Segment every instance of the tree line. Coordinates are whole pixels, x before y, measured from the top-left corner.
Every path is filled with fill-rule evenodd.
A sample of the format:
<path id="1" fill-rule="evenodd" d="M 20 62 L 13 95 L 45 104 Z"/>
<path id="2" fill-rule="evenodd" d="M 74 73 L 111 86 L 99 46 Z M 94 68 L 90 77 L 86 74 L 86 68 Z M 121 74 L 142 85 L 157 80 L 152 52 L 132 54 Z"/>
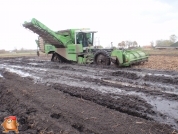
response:
<path id="1" fill-rule="evenodd" d="M 138 43 L 135 41 L 123 41 L 119 43 L 118 42 L 118 47 L 128 47 L 129 48 L 134 47 L 138 47 Z"/>
<path id="2" fill-rule="evenodd" d="M 166 40 L 160 39 L 161 40 L 156 40 L 156 46 L 170 46 L 176 42 L 177 40 L 177 36 L 174 34 L 170 36 L 169 39 L 170 40 Z M 152 46 L 152 41 L 151 44 Z"/>

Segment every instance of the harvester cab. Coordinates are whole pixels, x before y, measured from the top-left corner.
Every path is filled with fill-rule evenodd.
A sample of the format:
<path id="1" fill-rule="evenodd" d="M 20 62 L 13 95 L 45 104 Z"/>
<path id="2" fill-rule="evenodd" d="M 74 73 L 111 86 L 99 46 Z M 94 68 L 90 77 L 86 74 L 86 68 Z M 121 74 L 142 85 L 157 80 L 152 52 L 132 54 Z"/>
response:
<path id="1" fill-rule="evenodd" d="M 58 31 L 56 32 L 50 29 L 42 23 L 36 19 L 34 18 L 29 22 L 25 22 L 23 25 L 24 27 L 29 29 L 35 33 L 39 35 L 38 41 L 36 41 L 37 45 L 40 47 L 40 51 L 45 53 L 48 54 L 52 54 L 52 56 L 51 61 L 64 62 L 75 62 L 81 64 L 88 64 L 93 63 L 99 65 L 109 65 L 112 63 L 111 62 L 117 65 L 118 66 L 129 66 L 133 64 L 148 61 L 148 55 L 141 50 L 140 49 L 130 50 L 126 50 L 112 49 L 114 48 L 109 49 L 95 48 L 94 45 L 94 34 L 98 31 L 92 31 L 89 29 L 70 29 Z"/>
<path id="2" fill-rule="evenodd" d="M 75 44 L 82 44 L 84 51 L 87 47 L 88 48 L 94 45 L 93 43 L 94 41 L 94 33 L 98 32 L 97 31 L 83 30 L 75 30 Z"/>

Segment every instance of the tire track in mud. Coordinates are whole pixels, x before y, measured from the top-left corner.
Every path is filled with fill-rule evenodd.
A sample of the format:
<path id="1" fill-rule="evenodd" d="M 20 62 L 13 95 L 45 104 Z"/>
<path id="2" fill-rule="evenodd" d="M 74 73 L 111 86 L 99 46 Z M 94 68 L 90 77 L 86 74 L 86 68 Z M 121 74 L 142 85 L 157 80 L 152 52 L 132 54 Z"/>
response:
<path id="1" fill-rule="evenodd" d="M 176 94 L 178 94 L 178 89 L 177 91 L 178 86 L 177 85 L 173 85 L 169 83 L 160 83 L 155 81 L 161 81 L 161 77 L 164 82 L 164 79 L 169 79 L 167 78 L 162 78 L 161 76 L 159 80 L 157 80 L 157 76 L 164 75 L 165 77 L 172 76 L 167 74 L 162 74 L 163 72 L 155 74 L 148 73 L 137 71 L 136 72 L 132 71 L 129 70 L 129 71 L 126 70 L 114 72 L 111 70 L 108 70 L 104 69 L 100 70 L 98 67 L 96 71 L 93 71 L 93 68 L 88 68 L 78 69 L 79 66 L 74 65 L 75 67 L 75 68 L 68 65 L 66 66 L 65 64 L 59 65 L 54 64 L 54 66 L 52 65 L 48 66 L 48 65 L 45 67 L 45 65 L 43 66 L 39 65 L 44 68 L 46 68 L 47 67 L 55 69 L 64 70 L 66 70 L 66 72 L 64 72 L 64 74 L 67 73 L 67 75 L 71 75 L 67 71 L 72 71 L 71 72 L 72 75 L 75 70 L 76 74 L 76 75 L 81 74 L 83 78 L 84 74 L 85 73 L 81 73 L 85 71 L 86 75 L 90 75 L 90 77 L 96 78 L 100 78 L 103 76 L 108 77 L 108 76 L 114 80 L 116 80 L 124 83 L 125 82 L 134 84 L 139 86 L 140 85 L 146 87 L 150 87 L 154 89 L 160 90 L 164 92 Z M 168 80 L 172 83 L 177 83 L 172 81 L 175 81 L 175 77 Z M 153 78 L 151 79 L 148 81 L 147 82 L 148 77 L 149 77 Z M 31 65 L 31 67 L 36 67 L 36 65 Z M 118 76 L 116 77 L 110 77 L 112 76 Z M 51 64 L 51 63 L 52 62 L 48 63 Z M 31 62 L 30 64 L 32 64 Z M 36 62 L 35 64 L 37 64 Z M 109 71 L 109 73 L 107 72 Z M 59 73 L 58 71 L 57 73 Z M 61 66 L 63 67 L 60 67 Z"/>
<path id="2" fill-rule="evenodd" d="M 78 97 L 83 97 L 87 99 L 83 91 L 90 91 L 95 90 L 94 94 L 99 94 L 95 91 L 100 91 L 104 90 L 105 95 L 100 93 L 101 99 L 91 99 L 96 97 L 91 95 L 90 99 L 101 105 L 104 105 L 109 107 L 129 114 L 147 119 L 155 119 L 160 122 L 165 122 L 165 121 L 169 124 L 176 126 L 177 124 L 177 118 L 170 121 L 164 118 L 170 117 L 166 112 L 165 114 L 164 108 L 162 109 L 158 106 L 164 104 L 167 97 L 166 104 L 166 109 L 170 109 L 169 103 L 174 103 L 174 101 L 178 99 L 176 94 L 173 95 L 174 91 L 170 92 L 172 94 L 165 93 L 160 91 L 153 88 L 151 84 L 156 84 L 152 82 L 155 82 L 158 76 L 151 75 L 152 78 L 149 84 L 146 80 L 145 87 L 149 87 L 154 89 L 151 91 L 147 91 L 149 90 L 145 88 L 142 89 L 138 87 L 144 83 L 141 81 L 145 81 L 145 76 L 150 76 L 150 71 L 143 72 L 139 70 L 134 72 L 135 71 L 131 69 L 125 70 L 127 69 L 121 69 L 121 71 L 114 71 L 110 69 L 106 68 L 98 68 L 100 67 L 95 68 L 91 66 L 81 66 L 66 64 L 59 64 L 48 62 L 42 61 L 38 66 L 38 61 L 33 62 L 25 61 L 25 64 L 19 68 L 17 67 L 11 66 L 23 72 L 27 72 L 36 77 L 37 77 L 42 79 L 36 81 L 44 83 L 49 87 L 55 84 L 65 84 L 73 89 L 72 85 L 79 90 L 75 92 L 67 88 L 62 88 L 63 92 L 65 92 L 71 95 Z M 161 79 L 165 80 L 165 77 L 159 75 L 162 74 L 169 78 L 168 73 L 164 73 L 159 71 L 158 74 L 159 79 L 158 79 L 157 83 L 161 82 Z M 109 80 L 113 81 L 120 82 L 120 84 L 115 84 L 107 82 L 103 82 L 103 79 L 108 77 L 109 75 Z M 135 83 L 139 86 L 133 87 L 129 85 L 121 84 L 123 82 L 127 82 L 126 84 L 130 83 L 135 84 Z M 176 87 L 175 83 L 171 80 L 167 82 L 174 87 Z M 160 96 L 163 101 L 162 103 L 155 97 Z M 14 65 L 22 64 L 19 62 L 13 62 Z M 152 102 L 153 101 L 149 102 L 151 99 L 156 100 L 156 103 Z M 159 107 L 157 112 L 154 105 Z M 40 70 L 39 66 L 40 67 L 44 68 L 44 70 Z M 156 71 L 152 71 L 152 73 L 156 74 Z M 171 114 L 175 115 L 174 110 Z M 12 63 L 8 61 L 8 65 Z M 161 86 L 156 85 L 156 88 Z M 117 101 L 118 100 L 119 97 L 121 101 Z M 138 98 L 139 102 L 135 99 Z M 159 111 L 163 112 L 162 115 Z M 109 96 L 109 98 L 103 96 Z M 104 100 L 102 103 L 102 98 Z M 108 80 L 108 79 L 104 79 L 104 80 Z M 173 101 L 169 99 L 175 100 Z M 119 105 L 116 103 L 120 103 Z M 174 105 L 175 107 L 178 105 Z"/>
<path id="3" fill-rule="evenodd" d="M 55 86 L 51 86 L 56 90 L 58 90 L 73 96 L 87 100 L 94 102 L 98 104 L 106 107 L 112 109 L 119 111 L 123 113 L 126 113 L 130 115 L 139 117 L 149 120 L 147 119 L 152 120 L 151 116 L 150 118 L 148 114 L 148 113 L 153 114 L 155 114 L 153 110 L 151 110 L 152 106 L 146 103 L 144 100 L 137 97 L 124 95 L 120 95 L 115 96 L 115 95 L 102 94 L 99 92 L 93 91 L 93 89 L 87 88 L 78 88 L 66 85 L 56 84 L 53 85 Z M 113 98 L 117 98 L 118 99 L 113 99 Z M 132 103 L 133 102 L 135 103 Z"/>
<path id="4" fill-rule="evenodd" d="M 98 134 L 98 133 L 91 130 L 86 129 L 81 125 L 74 120 L 70 121 L 71 115 L 69 119 L 65 119 L 64 113 L 61 112 L 61 110 L 54 109 L 50 102 L 51 100 L 47 103 L 43 101 L 45 96 L 43 95 L 42 94 L 43 98 L 39 96 L 38 91 L 39 93 L 41 89 L 34 87 L 32 82 L 31 81 L 30 83 L 28 78 L 21 79 L 26 82 L 23 84 L 23 88 L 19 88 L 19 86 L 22 81 L 16 76 L 15 76 L 18 80 L 14 81 L 10 81 L 7 83 L 9 83 L 7 87 L 2 86 L 0 81 L 1 92 L 0 93 L 2 102 L 0 108 L 1 108 L 0 112 L 4 111 L 7 112 L 2 115 L 1 113 L 0 116 L 2 122 L 3 118 L 8 115 L 15 115 L 18 117 L 18 121 L 20 124 L 19 131 L 25 133 L 38 134 L 36 133 L 53 134 L 59 133 L 64 134 L 62 133 L 71 134 L 78 134 L 82 132 L 86 134 L 93 133 Z M 14 75 L 8 74 L 10 73 L 5 72 L 4 75 L 6 80 L 9 79 L 13 79 Z M 32 85 L 33 89 L 32 91 L 30 87 L 28 87 L 28 85 Z M 57 98 L 53 94 L 51 97 Z M 38 93 L 36 97 L 34 93 Z M 60 99 L 64 99 L 65 95 Z M 46 87 L 39 87 L 44 89 Z M 19 91 L 17 92 L 13 91 L 15 90 Z M 57 103 L 53 103 L 57 106 Z M 80 120 L 78 119 L 76 118 L 76 120 Z M 58 94 L 55 93 L 57 96 Z"/>
<path id="5" fill-rule="evenodd" d="M 0 101 L 0 109 L 6 111 L 10 112 L 3 115 L 13 114 L 17 116 L 20 124 L 19 131 L 22 133 L 29 133 L 33 134 L 37 133 L 52 134 L 60 133 L 77 134 L 81 133 L 86 134 L 99 134 L 101 133 L 106 134 L 110 133 L 114 134 L 123 133 L 134 133 L 145 134 L 145 132 L 148 132 L 156 134 L 163 133 L 167 134 L 173 131 L 169 126 L 165 125 L 161 125 L 154 122 L 145 121 L 145 120 L 120 113 L 98 105 L 90 101 L 86 101 L 82 99 L 77 99 L 61 92 L 57 90 L 51 90 L 47 87 L 43 85 L 39 85 L 35 84 L 27 77 L 21 78 L 16 75 L 6 72 L 3 75 L 5 79 L 0 79 L 0 88 L 1 86 L 0 94 L 2 98 L 3 102 Z M 4 116 L 0 115 L 2 121 Z M 6 85 L 6 87 L 3 86 Z"/>
<path id="6" fill-rule="evenodd" d="M 126 78 L 129 79 L 132 84 L 144 86 L 145 88 L 150 87 L 161 91 L 164 92 L 175 94 L 178 94 L 178 89 L 177 91 L 178 85 L 178 75 L 174 76 L 166 74 L 160 73 L 154 73 L 136 72 L 130 71 L 126 72 L 122 71 L 115 71 L 117 72 L 108 73 L 109 76 L 121 76 Z"/>
<path id="7" fill-rule="evenodd" d="M 87 78 L 87 77 L 95 79 L 95 80 L 103 78 L 107 78 L 109 76 L 109 79 L 112 79 L 114 81 L 120 82 L 120 84 L 126 86 L 130 84 L 132 87 L 135 83 L 135 87 L 141 88 L 139 87 L 146 88 L 156 90 L 161 90 L 159 91 L 175 94 L 177 93 L 174 90 L 178 89 L 176 85 L 171 85 L 170 87 L 167 83 L 166 85 L 158 83 L 158 84 L 153 83 L 149 83 L 145 81 L 143 82 L 144 77 L 142 78 L 136 74 L 134 75 L 138 78 L 136 79 L 141 78 L 137 81 L 135 80 L 136 78 L 132 76 L 133 73 L 129 74 L 131 73 L 126 72 L 127 74 L 128 75 L 123 75 L 126 73 L 124 72 L 121 74 L 121 76 L 116 77 L 111 77 L 110 75 L 112 74 L 109 74 L 103 71 L 95 71 L 91 72 L 87 70 L 79 69 L 75 69 L 69 66 L 65 66 L 59 67 L 60 66 L 56 67 L 60 70 L 56 70 L 48 69 L 49 73 L 50 72 L 52 71 L 52 75 L 56 77 L 63 75 L 67 75 L 67 77 L 74 77 L 74 75 L 78 76 L 79 77 L 83 77 Z M 30 72 L 31 74 L 31 71 L 36 70 L 42 70 L 42 69 L 27 67 L 25 68 L 28 68 L 24 71 L 29 71 L 28 69 L 30 69 Z M 39 72 L 34 72 L 35 74 L 38 73 L 43 73 L 42 75 L 44 75 L 44 73 L 41 71 L 42 72 L 37 71 Z M 125 76 L 127 76 L 133 79 L 130 79 Z M 116 72 L 112 72 L 113 75 Z M 22 68 L 24 67 L 20 67 L 20 69 Z M 45 75 L 49 75 L 51 74 L 47 74 Z M 45 76 L 40 76 L 43 77 Z M 44 70 L 45 72 L 45 69 Z M 86 73 L 83 73 L 84 72 Z M 54 74 L 55 73 L 57 74 Z M 167 89 L 164 89 L 165 88 Z"/>
<path id="8" fill-rule="evenodd" d="M 86 65 L 88 66 L 81 65 L 77 65 L 52 63 L 49 61 L 41 63 L 42 62 L 41 61 L 37 61 L 34 63 L 29 63 L 27 58 L 26 65 L 29 66 L 43 68 L 52 68 L 54 69 L 75 71 L 76 73 L 83 72 L 87 73 L 87 75 L 100 76 L 107 76 L 107 77 L 115 76 L 115 78 L 113 77 L 111 78 L 114 79 L 116 79 L 122 82 L 126 82 L 135 84 L 137 85 L 150 86 L 155 89 L 157 89 L 170 93 L 178 93 L 177 87 L 178 88 L 177 84 L 178 73 L 173 71 L 164 71 L 148 70 L 142 69 L 144 70 L 138 69 L 133 69 L 127 68 L 125 69 L 119 68 L 120 72 L 119 70 L 118 72 L 118 68 L 112 67 L 111 68 L 107 67 L 102 67 L 102 68 L 92 65 Z M 35 60 L 30 60 L 30 62 L 33 61 Z M 165 81 L 168 81 L 166 84 Z M 117 71 L 113 71 L 113 70 L 117 70 Z M 41 64 L 39 65 L 38 65 L 39 63 Z"/>

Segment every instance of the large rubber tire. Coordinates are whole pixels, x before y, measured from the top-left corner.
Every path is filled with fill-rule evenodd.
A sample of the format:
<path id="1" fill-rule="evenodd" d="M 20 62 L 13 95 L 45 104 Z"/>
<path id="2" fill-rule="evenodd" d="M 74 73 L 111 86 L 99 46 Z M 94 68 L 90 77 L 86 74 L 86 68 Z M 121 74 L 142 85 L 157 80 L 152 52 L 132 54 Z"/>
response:
<path id="1" fill-rule="evenodd" d="M 98 50 L 94 55 L 94 64 L 99 65 L 110 65 L 111 63 L 110 57 L 107 51 L 103 50 Z"/>
<path id="2" fill-rule="evenodd" d="M 62 60 L 58 54 L 57 53 L 53 53 L 51 60 L 53 62 L 62 62 Z"/>
<path id="3" fill-rule="evenodd" d="M 120 63 L 118 59 L 116 59 L 116 61 L 115 65 L 118 67 L 120 67 Z"/>

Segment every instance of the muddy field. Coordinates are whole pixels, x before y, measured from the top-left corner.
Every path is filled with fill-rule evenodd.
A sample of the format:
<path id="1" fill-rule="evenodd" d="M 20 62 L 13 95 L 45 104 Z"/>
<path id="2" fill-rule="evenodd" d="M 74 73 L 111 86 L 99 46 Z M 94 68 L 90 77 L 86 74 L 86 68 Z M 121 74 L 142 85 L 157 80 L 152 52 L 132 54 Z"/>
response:
<path id="1" fill-rule="evenodd" d="M 3 118 L 10 115 L 16 115 L 20 124 L 19 129 L 20 133 L 27 134 L 77 134 L 81 133 L 86 134 L 176 134 L 178 129 L 178 72 L 174 71 L 162 71 L 137 68 L 117 68 L 113 66 L 109 67 L 100 67 L 93 65 L 61 64 L 52 62 L 47 58 L 29 57 L 24 57 L 20 58 L 0 58 L 0 122 L 3 122 Z"/>

